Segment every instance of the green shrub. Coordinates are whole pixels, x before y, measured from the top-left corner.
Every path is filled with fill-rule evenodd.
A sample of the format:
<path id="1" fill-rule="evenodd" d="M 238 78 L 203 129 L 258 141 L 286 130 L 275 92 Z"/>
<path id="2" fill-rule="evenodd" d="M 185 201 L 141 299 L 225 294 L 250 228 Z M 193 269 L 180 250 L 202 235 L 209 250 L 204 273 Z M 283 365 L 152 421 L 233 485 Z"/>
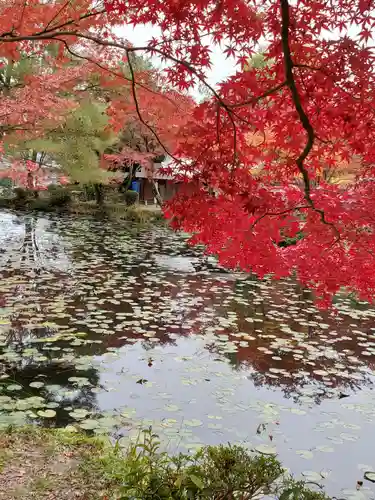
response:
<path id="1" fill-rule="evenodd" d="M 31 201 L 28 207 L 32 210 L 42 211 L 47 212 L 53 211 L 53 207 L 51 206 L 50 201 L 49 199 L 43 199 L 39 198 Z"/>
<path id="2" fill-rule="evenodd" d="M 21 201 L 26 201 L 29 197 L 30 199 L 30 192 L 27 190 L 21 187 L 18 187 L 14 189 L 14 193 L 17 201 L 18 200 Z"/>
<path id="3" fill-rule="evenodd" d="M 93 184 L 85 184 L 83 187 L 85 199 L 88 201 L 97 199 L 96 198 L 95 189 Z"/>
<path id="4" fill-rule="evenodd" d="M 139 198 L 139 195 L 137 191 L 129 190 L 125 192 L 125 202 L 128 207 L 137 203 Z"/>
<path id="5" fill-rule="evenodd" d="M 7 189 L 11 189 L 13 185 L 13 183 L 12 179 L 4 177 L 2 178 L 0 178 L 0 187 L 6 188 Z"/>
<path id="6" fill-rule="evenodd" d="M 49 194 L 50 192 L 49 201 L 50 205 L 54 207 L 61 207 L 66 205 L 70 203 L 71 199 L 71 195 L 70 191 L 66 188 L 60 186 L 56 186 L 52 185 L 48 187 Z"/>
<path id="7" fill-rule="evenodd" d="M 33 426 L 18 428 L 12 426 L 0 432 L 0 441 L 4 452 L 0 457 L 0 465 L 11 464 L 15 472 L 19 470 L 24 479 L 31 479 L 42 474 L 52 488 L 48 492 L 48 498 L 67 498 L 60 494 L 66 492 L 65 485 L 72 481 L 80 487 L 80 498 L 90 499 L 143 500 L 259 500 L 263 498 L 275 500 L 329 500 L 318 485 L 314 484 L 320 491 L 314 491 L 308 487 L 308 483 L 294 480 L 283 468 L 275 457 L 257 454 L 241 446 L 207 446 L 191 456 L 186 454 L 172 455 L 160 451 L 160 444 L 157 436 L 149 429 L 143 432 L 136 443 L 132 442 L 127 448 L 121 449 L 118 442 L 114 447 L 107 436 L 91 437 L 73 429 L 43 429 Z M 77 466 L 69 467 L 61 474 L 61 480 L 56 481 L 55 471 L 45 467 L 46 457 L 56 464 L 65 456 L 72 457 Z M 35 464 L 23 466 L 22 457 L 26 457 L 32 446 L 35 453 Z M 47 498 L 41 494 L 36 496 L 30 494 L 27 498 Z M 21 456 L 21 461 L 11 462 L 14 456 Z M 32 481 L 27 482 L 33 488 Z"/>
<path id="8" fill-rule="evenodd" d="M 113 451 L 94 458 L 90 468 L 96 467 L 108 482 L 119 486 L 121 500 L 244 500 L 254 499 L 269 495 L 278 500 L 329 500 L 324 494 L 307 488 L 305 482 L 298 482 L 287 476 L 279 461 L 273 457 L 252 453 L 242 446 L 206 446 L 192 456 L 181 454 L 174 456 L 160 451 L 158 438 L 150 429 L 143 432 L 142 442 L 132 443 L 124 454 L 117 445 Z"/>
<path id="9" fill-rule="evenodd" d="M 303 231 L 299 231 L 295 237 L 286 237 L 278 243 L 278 246 L 284 248 L 292 245 L 296 245 L 299 240 L 303 239 L 304 235 L 302 232 Z"/>

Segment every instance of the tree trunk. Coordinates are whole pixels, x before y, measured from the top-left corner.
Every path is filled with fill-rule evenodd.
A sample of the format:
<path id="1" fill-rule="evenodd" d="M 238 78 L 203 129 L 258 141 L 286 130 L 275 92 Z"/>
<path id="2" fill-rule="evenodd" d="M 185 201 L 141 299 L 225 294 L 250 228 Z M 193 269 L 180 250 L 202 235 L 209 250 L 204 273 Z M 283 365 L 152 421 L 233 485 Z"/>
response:
<path id="1" fill-rule="evenodd" d="M 159 191 L 157 182 L 152 178 L 151 177 L 152 187 L 153 192 L 155 199 L 156 197 L 157 202 L 160 207 L 163 205 L 163 200 L 161 196 Z"/>
<path id="2" fill-rule="evenodd" d="M 103 190 L 102 184 L 95 183 L 94 185 L 95 195 L 96 202 L 98 206 L 103 206 L 104 203 Z"/>
<path id="3" fill-rule="evenodd" d="M 128 176 L 124 177 L 124 179 L 121 185 L 120 190 L 124 192 L 128 191 L 130 189 L 134 174 L 133 169 L 134 171 L 133 166 L 130 166 Z"/>

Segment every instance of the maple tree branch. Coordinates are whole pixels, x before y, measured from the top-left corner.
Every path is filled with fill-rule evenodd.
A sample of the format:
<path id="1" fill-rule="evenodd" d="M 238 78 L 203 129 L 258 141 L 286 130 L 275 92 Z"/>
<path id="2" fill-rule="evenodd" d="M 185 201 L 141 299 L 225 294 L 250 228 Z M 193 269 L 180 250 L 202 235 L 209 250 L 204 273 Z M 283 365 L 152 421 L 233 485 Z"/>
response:
<path id="1" fill-rule="evenodd" d="M 129 68 L 132 75 L 132 91 L 137 113 L 140 120 L 151 132 L 166 153 L 176 160 L 170 153 L 162 143 L 158 135 L 152 127 L 145 122 L 139 111 L 139 107 L 135 88 L 136 84 L 134 77 L 134 70 L 129 59 L 129 53 L 139 51 L 155 53 L 186 68 L 192 75 L 196 76 L 203 85 L 208 88 L 217 101 L 225 110 L 232 125 L 233 131 L 233 167 L 235 167 L 238 154 L 237 151 L 237 131 L 234 116 L 244 122 L 251 126 L 251 124 L 245 119 L 233 112 L 230 104 L 226 103 L 216 91 L 194 67 L 188 62 L 180 59 L 154 46 L 131 47 L 114 41 L 103 40 L 95 36 L 75 31 L 63 31 L 57 32 L 55 31 L 74 22 L 71 20 L 53 28 L 44 30 L 35 34 L 23 36 L 0 36 L 0 41 L 9 42 L 13 42 L 27 40 L 44 40 L 53 39 L 62 42 L 68 47 L 68 43 L 60 38 L 62 36 L 72 36 L 92 41 L 100 45 L 119 48 L 125 51 L 128 57 Z M 98 11 L 94 13 L 88 13 L 78 20 L 102 13 Z M 276 90 L 270 89 L 267 95 Z M 285 81 L 282 86 L 286 85 Z"/>
<path id="2" fill-rule="evenodd" d="M 286 80 L 286 84 L 289 88 L 291 92 L 294 105 L 302 125 L 307 134 L 307 141 L 304 149 L 296 160 L 297 166 L 304 180 L 305 193 L 305 197 L 310 206 L 313 206 L 313 202 L 311 198 L 311 185 L 309 176 L 307 171 L 303 164 L 304 161 L 313 147 L 315 137 L 314 130 L 302 106 L 301 101 L 294 77 L 293 72 L 294 65 L 292 60 L 289 42 L 289 30 L 290 24 L 289 5 L 288 0 L 280 0 L 282 20 L 281 34 L 283 51 Z"/>
<path id="3" fill-rule="evenodd" d="M 231 108 L 235 108 L 257 103 L 258 101 L 263 99 L 271 95 L 280 90 L 287 85 L 287 81 L 285 81 L 280 84 L 268 90 L 261 95 L 259 96 L 255 96 L 249 100 L 238 103 L 227 105 Z"/>
<path id="4" fill-rule="evenodd" d="M 293 63 L 289 41 L 290 16 L 288 0 L 280 0 L 282 22 L 281 23 L 281 32 L 282 46 L 284 57 L 284 63 L 286 80 L 286 84 L 289 88 L 291 93 L 293 102 L 301 123 L 307 134 L 307 141 L 303 150 L 296 160 L 296 165 L 302 176 L 304 184 L 305 199 L 313 210 L 320 214 L 321 221 L 325 224 L 332 226 L 339 239 L 340 233 L 334 224 L 326 220 L 324 210 L 315 207 L 314 203 L 311 197 L 311 181 L 307 170 L 304 165 L 304 161 L 312 150 L 316 136 L 312 125 L 302 105 L 299 93 L 296 84 L 293 72 L 294 63 Z"/>
<path id="5" fill-rule="evenodd" d="M 71 55 L 80 59 L 85 60 L 96 66 L 104 71 L 108 72 L 110 74 L 126 81 L 132 84 L 132 79 L 128 78 L 124 75 L 104 66 L 100 63 L 87 56 L 81 55 L 73 51 L 66 41 L 62 39 L 56 37 L 54 39 L 64 44 L 65 48 Z M 167 100 L 177 108 L 177 106 L 175 102 L 167 96 L 154 90 L 143 84 L 139 82 L 135 82 L 137 86 L 145 90 L 158 96 L 162 96 L 163 98 Z"/>
<path id="6" fill-rule="evenodd" d="M 77 20 L 71 19 L 59 25 L 48 28 L 51 24 L 63 10 L 69 2 L 69 0 L 58 13 L 55 17 L 50 20 L 42 31 L 35 33 L 36 36 L 50 33 L 59 29 L 64 28 L 72 24 L 77 26 L 77 23 L 81 21 L 97 15 L 104 14 L 107 12 L 104 8 L 100 10 L 92 12 L 88 12 L 80 16 Z"/>
<path id="7" fill-rule="evenodd" d="M 46 30 L 59 16 L 65 8 L 69 5 L 70 1 L 71 0 L 67 0 L 61 7 L 54 16 L 50 19 L 45 27 Z"/>
<path id="8" fill-rule="evenodd" d="M 129 57 L 127 63 L 128 61 L 129 69 L 131 74 L 132 86 L 131 84 L 133 98 L 136 110 L 137 115 L 140 121 L 152 134 L 156 139 L 159 144 L 166 153 L 177 162 L 182 163 L 178 159 L 174 157 L 172 153 L 167 149 L 159 137 L 159 136 L 152 126 L 149 125 L 144 119 L 141 114 L 138 100 L 136 92 L 136 87 L 135 74 L 134 69 Z M 128 52 L 127 55 L 128 57 Z"/>
<path id="9" fill-rule="evenodd" d="M 307 209 L 310 208 L 310 205 L 303 205 L 299 206 L 295 206 L 280 212 L 266 212 L 256 219 L 254 223 L 252 225 L 250 229 L 252 230 L 262 219 L 268 216 L 277 216 L 284 215 L 291 212 L 295 210 Z"/>
<path id="10" fill-rule="evenodd" d="M 24 1 L 21 14 L 20 19 L 18 23 L 18 27 L 17 29 L 22 26 L 25 11 L 27 4 L 27 0 L 24 0 Z"/>
<path id="11" fill-rule="evenodd" d="M 216 113 L 216 136 L 217 142 L 219 145 L 219 147 L 221 142 L 220 139 L 220 107 L 218 103 Z"/>
<path id="12" fill-rule="evenodd" d="M 105 14 L 106 10 L 104 8 L 100 10 L 92 12 L 88 12 L 80 16 L 77 20 L 71 19 L 62 23 L 62 24 L 48 28 L 53 20 L 48 22 L 46 26 L 41 31 L 28 35 L 14 35 L 14 28 L 10 31 L 0 34 L 0 42 L 5 42 L 32 41 L 45 40 L 54 39 L 59 36 L 78 36 L 90 39 L 77 31 L 56 31 L 71 25 L 77 25 L 78 22 L 98 15 Z M 104 43 L 97 38 L 97 43 Z"/>
<path id="13" fill-rule="evenodd" d="M 139 51 L 150 52 L 154 52 L 178 64 L 183 66 L 194 75 L 195 75 L 202 84 L 209 89 L 212 94 L 226 111 L 234 127 L 235 126 L 233 116 L 249 125 L 252 123 L 238 115 L 231 110 L 231 105 L 225 102 L 215 90 L 195 68 L 189 63 L 179 59 L 153 46 L 130 47 L 117 42 L 104 40 L 90 35 L 81 33 L 77 31 L 69 31 L 53 32 L 53 31 L 73 22 L 71 21 L 61 26 L 58 26 L 50 30 L 40 32 L 35 34 L 22 36 L 16 36 L 7 33 L 0 36 L 0 42 L 7 42 L 48 40 L 51 39 L 63 41 L 58 37 L 65 36 L 72 36 L 92 41 L 100 45 L 118 48 L 126 51 L 126 53 Z M 93 14 L 88 14 L 84 17 L 101 13 L 101 10 Z"/>

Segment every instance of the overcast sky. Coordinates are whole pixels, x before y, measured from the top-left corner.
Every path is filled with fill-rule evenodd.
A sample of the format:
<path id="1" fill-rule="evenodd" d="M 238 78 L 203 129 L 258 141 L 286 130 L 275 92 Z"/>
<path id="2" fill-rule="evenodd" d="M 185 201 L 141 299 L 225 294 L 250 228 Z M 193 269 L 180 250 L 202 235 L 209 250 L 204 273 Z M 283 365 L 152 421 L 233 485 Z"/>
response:
<path id="1" fill-rule="evenodd" d="M 212 70 L 207 73 L 207 79 L 208 83 L 215 84 L 224 80 L 229 76 L 235 73 L 235 64 L 232 58 L 227 59 L 220 47 L 212 44 L 211 46 L 212 54 Z M 139 25 L 134 28 L 128 26 L 119 28 L 118 31 L 119 35 L 127 39 L 136 46 L 145 45 L 152 37 L 156 37 L 160 34 L 160 30 L 158 28 L 151 25 Z M 157 58 L 153 59 L 155 65 L 160 65 L 160 60 Z"/>
<path id="2" fill-rule="evenodd" d="M 206 81 L 213 86 L 223 81 L 236 72 L 235 62 L 233 58 L 227 58 L 223 52 L 223 48 L 215 44 L 211 43 L 212 56 L 211 54 L 212 68 L 206 74 Z M 135 27 L 127 26 L 120 27 L 116 30 L 119 35 L 128 40 L 136 46 L 141 46 L 145 45 L 154 37 L 158 38 L 161 32 L 159 28 L 149 24 L 147 25 L 139 25 Z M 323 36 L 327 39 L 336 39 L 343 35 L 337 29 L 332 32 L 325 31 Z M 357 38 L 359 31 L 358 26 L 352 24 L 347 33 L 351 38 Z M 202 96 L 200 90 L 196 88 L 190 91 L 191 95 L 199 101 Z M 152 61 L 155 67 L 163 67 L 159 58 L 153 56 Z M 369 41 L 373 43 L 374 39 Z"/>

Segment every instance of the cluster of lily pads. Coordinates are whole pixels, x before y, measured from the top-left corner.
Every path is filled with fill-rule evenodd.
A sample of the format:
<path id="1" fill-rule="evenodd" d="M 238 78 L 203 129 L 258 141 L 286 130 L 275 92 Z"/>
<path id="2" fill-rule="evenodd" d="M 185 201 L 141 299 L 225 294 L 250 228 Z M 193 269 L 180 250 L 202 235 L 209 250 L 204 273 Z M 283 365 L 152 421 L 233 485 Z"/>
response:
<path id="1" fill-rule="evenodd" d="M 313 297 L 292 280 L 274 282 L 271 278 L 260 281 L 241 273 L 226 272 L 202 254 L 202 250 L 188 247 L 186 235 L 176 234 L 162 227 L 141 230 L 101 221 L 8 216 L 6 230 L 0 233 L 0 427 L 33 422 L 40 425 L 56 425 L 100 434 L 110 432 L 125 443 L 129 436 L 137 435 L 139 426 L 152 425 L 171 447 L 193 450 L 204 444 L 231 441 L 245 442 L 262 454 L 293 453 L 302 462 L 330 456 L 329 468 L 300 471 L 311 480 L 328 480 L 340 447 L 358 442 L 362 425 L 373 424 L 375 413 L 371 389 L 374 380 L 375 346 L 374 308 L 343 297 L 335 303 L 335 312 L 315 309 Z M 296 438 L 287 436 L 282 424 L 302 426 L 308 420 L 324 440 L 308 447 L 302 447 Z M 322 421 L 319 406 L 331 401 L 338 415 L 329 415 Z M 366 394 L 366 401 L 356 402 L 355 394 Z M 370 463 L 363 471 L 371 475 Z M 359 494 L 367 494 L 363 487 Z"/>

